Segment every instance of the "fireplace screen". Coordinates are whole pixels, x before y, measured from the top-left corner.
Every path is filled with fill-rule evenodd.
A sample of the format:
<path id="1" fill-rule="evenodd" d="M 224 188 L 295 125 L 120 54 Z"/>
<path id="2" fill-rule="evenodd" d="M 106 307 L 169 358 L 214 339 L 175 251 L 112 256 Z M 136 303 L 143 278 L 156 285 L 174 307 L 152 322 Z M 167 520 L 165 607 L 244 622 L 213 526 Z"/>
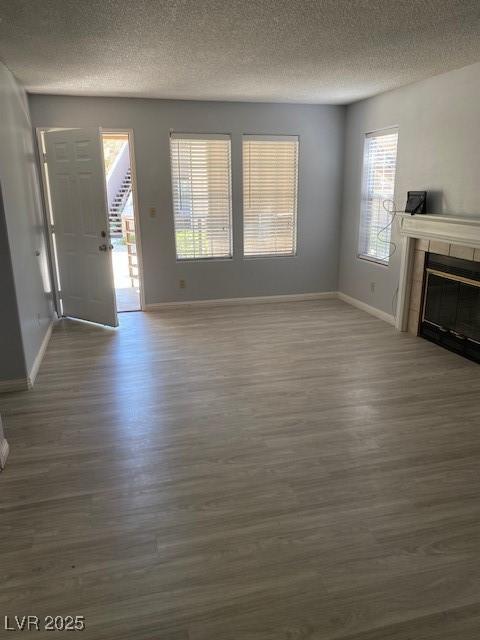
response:
<path id="1" fill-rule="evenodd" d="M 466 261 L 430 255 L 427 263 L 421 335 L 440 343 L 449 348 L 463 353 L 473 359 L 477 359 L 480 347 L 480 278 L 478 278 L 478 263 L 470 263 Z"/>
<path id="2" fill-rule="evenodd" d="M 453 332 L 461 336 L 468 337 L 480 342 L 480 283 L 472 284 L 444 274 L 440 275 L 427 269 L 427 280 L 424 313 L 424 320 L 439 327 Z"/>

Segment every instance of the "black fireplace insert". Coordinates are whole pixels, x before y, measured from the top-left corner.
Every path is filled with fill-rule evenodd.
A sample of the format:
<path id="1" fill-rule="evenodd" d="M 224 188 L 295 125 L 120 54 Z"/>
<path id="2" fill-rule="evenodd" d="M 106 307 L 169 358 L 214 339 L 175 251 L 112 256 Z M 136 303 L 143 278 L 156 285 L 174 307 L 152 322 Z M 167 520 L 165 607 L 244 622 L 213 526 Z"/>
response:
<path id="1" fill-rule="evenodd" d="M 420 335 L 470 359 L 480 363 L 480 263 L 436 254 L 428 254 L 426 262 L 423 310 L 420 329 Z"/>

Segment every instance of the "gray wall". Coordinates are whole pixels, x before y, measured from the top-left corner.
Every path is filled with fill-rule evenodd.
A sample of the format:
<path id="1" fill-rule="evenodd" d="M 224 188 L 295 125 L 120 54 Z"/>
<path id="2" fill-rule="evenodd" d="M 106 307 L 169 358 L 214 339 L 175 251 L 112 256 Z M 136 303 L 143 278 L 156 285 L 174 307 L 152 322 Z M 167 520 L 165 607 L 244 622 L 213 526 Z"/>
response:
<path id="1" fill-rule="evenodd" d="M 0 288 L 1 294 L 0 317 L 0 381 L 11 380 L 17 380 L 26 377 L 26 368 L 23 349 L 13 275 L 3 201 L 0 184 Z M 2 439 L 1 424 L 0 425 L 0 440 Z"/>
<path id="2" fill-rule="evenodd" d="M 430 192 L 428 213 L 463 214 L 480 214 L 480 63 L 471 66 L 404 87 L 349 106 L 347 110 L 345 148 L 344 191 L 339 278 L 339 289 L 349 295 L 388 313 L 392 313 L 394 299 L 399 277 L 400 250 L 393 256 L 388 267 L 374 265 L 356 257 L 357 251 L 362 171 L 363 139 L 365 133 L 394 125 L 399 125 L 399 134 L 396 181 L 396 202 L 398 208 L 404 208 L 407 190 L 426 190 Z M 376 284 L 374 293 L 369 289 L 372 282 Z M 394 241 L 399 235 L 394 233 Z"/>
<path id="3" fill-rule="evenodd" d="M 32 132 L 26 96 L 6 67 L 0 63 L 0 177 L 3 191 L 5 219 L 14 285 L 23 352 L 22 363 L 16 349 L 6 358 L 0 357 L 0 377 L 7 379 L 13 373 L 17 378 L 21 368 L 23 378 L 30 371 L 39 350 L 52 317 L 51 295 L 48 276 L 47 259 L 40 194 L 34 152 Z M 4 318 L 2 313 L 0 330 L 2 334 Z M 12 341 L 15 341 L 15 331 L 11 329 Z M 9 292 L 11 306 L 14 302 Z"/>
<path id="4" fill-rule="evenodd" d="M 174 101 L 104 98 L 82 98 L 32 95 L 29 102 L 34 127 L 73 127 L 96 126 L 116 128 L 132 128 L 134 132 L 145 278 L 146 304 L 156 302 L 329 291 L 337 289 L 341 183 L 343 155 L 344 108 L 331 106 L 302 106 L 263 104 Z M 179 132 L 228 133 L 232 134 L 232 163 L 234 256 L 233 260 L 177 263 L 175 256 L 169 154 L 169 129 Z M 297 257 L 242 259 L 242 204 L 241 133 L 298 134 L 300 139 L 298 226 L 298 253 Z M 157 207 L 157 218 L 149 217 L 149 207 Z M 179 289 L 179 279 L 186 279 L 186 290 Z"/>

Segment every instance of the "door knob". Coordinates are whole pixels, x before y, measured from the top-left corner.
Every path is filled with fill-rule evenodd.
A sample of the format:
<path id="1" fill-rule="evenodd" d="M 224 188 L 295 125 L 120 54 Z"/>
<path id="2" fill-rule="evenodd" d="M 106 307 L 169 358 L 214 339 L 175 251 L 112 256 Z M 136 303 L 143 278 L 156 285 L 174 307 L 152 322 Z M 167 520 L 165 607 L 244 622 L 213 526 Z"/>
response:
<path id="1" fill-rule="evenodd" d="M 102 251 L 107 251 L 107 245 L 105 244 L 103 244 L 99 246 L 99 250 Z"/>

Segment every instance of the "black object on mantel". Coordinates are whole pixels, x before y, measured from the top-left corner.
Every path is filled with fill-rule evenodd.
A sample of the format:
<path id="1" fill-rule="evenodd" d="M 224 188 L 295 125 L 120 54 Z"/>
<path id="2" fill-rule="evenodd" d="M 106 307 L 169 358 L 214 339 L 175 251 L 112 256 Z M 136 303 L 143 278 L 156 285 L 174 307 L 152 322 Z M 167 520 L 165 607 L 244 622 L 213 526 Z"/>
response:
<path id="1" fill-rule="evenodd" d="M 427 191 L 407 191 L 407 202 L 405 208 L 405 212 L 412 215 L 417 214 L 426 214 L 426 201 Z"/>

